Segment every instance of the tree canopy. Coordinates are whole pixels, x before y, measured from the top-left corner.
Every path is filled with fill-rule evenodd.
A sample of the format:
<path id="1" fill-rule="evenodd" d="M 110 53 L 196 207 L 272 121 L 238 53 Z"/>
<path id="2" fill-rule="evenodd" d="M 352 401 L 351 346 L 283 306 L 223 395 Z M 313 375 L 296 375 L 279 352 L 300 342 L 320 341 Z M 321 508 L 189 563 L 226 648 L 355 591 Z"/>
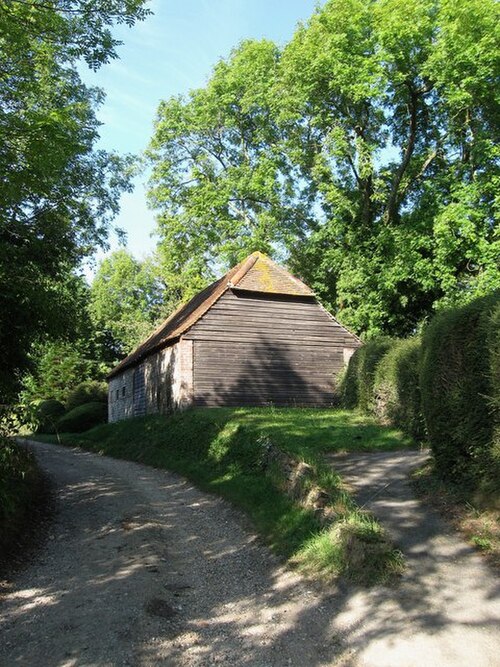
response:
<path id="1" fill-rule="evenodd" d="M 108 336 L 108 340 L 113 341 L 116 358 L 128 353 L 144 339 L 152 330 L 156 322 L 164 315 L 165 305 L 164 300 L 168 290 L 164 282 L 160 279 L 158 270 L 152 258 L 140 262 L 124 249 L 115 252 L 101 262 L 91 287 L 89 309 L 95 337 Z"/>
<path id="2" fill-rule="evenodd" d="M 117 211 L 120 193 L 130 188 L 130 160 L 95 148 L 99 125 L 94 112 L 103 98 L 102 91 L 84 86 L 77 72 L 78 59 L 84 59 L 94 69 L 116 56 L 117 41 L 111 37 L 111 28 L 117 21 L 132 24 L 146 15 L 143 0 L 112 0 L 106 3 L 96 3 L 89 0 L 0 0 L 0 213 L 0 343 L 3 353 L 0 393 L 4 401 L 14 391 L 20 371 L 27 365 L 30 345 L 41 338 L 62 333 L 70 327 L 71 310 L 61 307 L 72 284 L 72 272 L 97 246 L 105 244 L 110 224 Z"/>
<path id="3" fill-rule="evenodd" d="M 159 210 L 158 225 L 167 270 L 179 280 L 185 294 L 209 277 L 210 268 L 220 262 L 226 266 L 253 248 L 288 257 L 289 262 L 353 330 L 366 335 L 410 333 L 442 303 L 467 300 L 500 286 L 500 244 L 498 220 L 498 152 L 499 4 L 492 0 L 328 0 L 296 33 L 282 51 L 270 42 L 245 42 L 216 67 L 206 87 L 192 92 L 187 98 L 173 98 L 161 104 L 149 153 L 153 169 L 149 201 Z"/>

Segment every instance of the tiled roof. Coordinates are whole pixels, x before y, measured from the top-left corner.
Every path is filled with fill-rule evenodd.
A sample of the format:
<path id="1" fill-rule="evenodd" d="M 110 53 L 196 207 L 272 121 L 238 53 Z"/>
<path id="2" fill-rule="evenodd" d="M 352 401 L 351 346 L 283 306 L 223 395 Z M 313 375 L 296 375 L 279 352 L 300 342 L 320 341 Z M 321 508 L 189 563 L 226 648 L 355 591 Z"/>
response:
<path id="1" fill-rule="evenodd" d="M 165 321 L 142 343 L 115 367 L 109 374 L 109 378 L 138 363 L 148 355 L 175 341 L 201 318 L 214 303 L 230 288 L 266 293 L 299 296 L 314 296 L 313 292 L 303 283 L 262 253 L 254 252 L 225 275 L 197 294 L 188 302 L 180 307 Z"/>

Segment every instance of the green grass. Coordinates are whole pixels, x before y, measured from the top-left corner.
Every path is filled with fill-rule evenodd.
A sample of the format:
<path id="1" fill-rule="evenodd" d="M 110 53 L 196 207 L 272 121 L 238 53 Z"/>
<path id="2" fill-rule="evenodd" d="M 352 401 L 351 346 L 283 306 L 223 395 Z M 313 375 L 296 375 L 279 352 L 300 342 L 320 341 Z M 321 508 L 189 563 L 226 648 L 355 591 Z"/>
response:
<path id="1" fill-rule="evenodd" d="M 346 411 L 265 408 L 239 409 L 193 409 L 173 416 L 149 416 L 97 427 L 83 434 L 59 434 L 61 442 L 109 455 L 175 471 L 191 479 L 201 488 L 221 495 L 248 514 L 256 528 L 276 552 L 295 563 L 307 574 L 314 574 L 327 579 L 341 572 L 361 583 L 372 583 L 387 580 L 390 574 L 400 569 L 400 556 L 387 543 L 378 524 L 361 512 L 343 488 L 339 476 L 322 464 L 322 453 L 334 451 L 376 451 L 396 449 L 411 445 L 411 441 L 396 430 L 382 427 L 373 419 Z M 314 482 L 328 492 L 336 518 L 334 526 L 324 530 L 313 511 L 300 506 L 284 493 L 283 480 L 274 470 L 263 468 L 264 444 L 266 440 L 299 460 L 303 460 L 312 466 L 315 474 Z M 347 556 L 353 540 L 344 538 L 354 532 L 361 543 L 379 543 L 377 558 L 373 558 L 373 567 L 358 556 L 354 569 Z M 37 436 L 40 440 L 56 441 L 55 436 Z"/>

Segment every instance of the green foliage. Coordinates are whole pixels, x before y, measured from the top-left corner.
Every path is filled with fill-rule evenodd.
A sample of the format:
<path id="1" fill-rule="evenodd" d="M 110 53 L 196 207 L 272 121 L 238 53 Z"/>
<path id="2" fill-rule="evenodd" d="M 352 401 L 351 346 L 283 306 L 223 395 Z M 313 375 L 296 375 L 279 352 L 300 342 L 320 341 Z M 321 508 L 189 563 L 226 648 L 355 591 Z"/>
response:
<path id="1" fill-rule="evenodd" d="M 75 344 L 64 342 L 51 342 L 42 346 L 34 353 L 33 363 L 35 367 L 32 373 L 26 376 L 23 383 L 24 387 L 22 395 L 24 403 L 49 399 L 56 399 L 62 403 L 66 402 L 71 391 L 84 380 L 91 378 L 94 374 L 95 366 Z"/>
<path id="2" fill-rule="evenodd" d="M 421 380 L 422 402 L 427 431 L 439 474 L 446 480 L 494 491 L 500 477 L 500 458 L 494 442 L 495 414 L 492 404 L 498 404 L 498 381 L 493 379 L 492 370 L 497 362 L 498 331 L 494 329 L 497 322 L 500 292 L 478 299 L 465 306 L 443 312 L 434 319 L 425 332 L 423 339 Z"/>
<path id="3" fill-rule="evenodd" d="M 61 402 L 55 399 L 49 399 L 43 401 L 37 406 L 35 416 L 37 423 L 37 433 L 56 433 L 58 419 L 65 413 L 65 407 Z"/>
<path id="4" fill-rule="evenodd" d="M 466 301 L 499 287 L 500 240 L 498 234 L 498 96 L 491 92 L 498 89 L 500 5 L 493 0 L 377 0 L 329 0 L 298 30 L 282 55 L 283 88 L 282 109 L 289 122 L 297 124 L 296 145 L 306 177 L 314 183 L 325 219 L 304 244 L 292 250 L 294 266 L 327 302 L 336 306 L 343 322 L 359 333 L 408 335 L 439 305 Z"/>
<path id="5" fill-rule="evenodd" d="M 66 409 L 70 412 L 74 408 L 87 403 L 94 402 L 98 402 L 107 404 L 108 396 L 108 392 L 107 383 L 89 380 L 79 384 L 71 391 L 69 393 L 66 400 Z"/>
<path id="6" fill-rule="evenodd" d="M 83 404 L 75 407 L 62 416 L 57 423 L 57 428 L 59 432 L 66 433 L 81 433 L 107 421 L 107 404 L 100 401 L 95 401 Z"/>
<path id="7" fill-rule="evenodd" d="M 170 288 L 182 299 L 187 298 L 213 278 L 214 268 L 233 265 L 255 249 L 273 255 L 277 244 L 287 246 L 301 238 L 308 223 L 308 194 L 283 149 L 277 117 L 272 111 L 279 103 L 274 87 L 278 74 L 279 50 L 272 42 L 264 41 L 244 41 L 228 58 L 217 63 L 206 87 L 192 91 L 187 98 L 175 97 L 160 104 L 148 156 L 152 166 L 149 199 L 158 212 L 158 230 L 161 239 L 159 250 L 163 274 Z"/>
<path id="8" fill-rule="evenodd" d="M 0 389 L 2 396 L 13 396 L 18 388 L 19 371 L 27 367 L 30 344 L 50 336 L 63 335 L 72 325 L 72 296 L 75 291 L 73 271 L 85 257 L 104 245 L 111 222 L 118 211 L 120 194 L 130 188 L 131 160 L 94 148 L 99 136 L 96 109 L 103 100 L 103 92 L 84 86 L 78 74 L 77 61 L 82 58 L 95 69 L 115 56 L 116 42 L 109 31 L 114 24 L 121 22 L 132 24 L 146 15 L 142 0 L 115 0 L 97 4 L 89 0 L 66 0 L 58 2 L 10 1 L 0 0 L 0 49 L 2 66 L 0 72 L 0 221 L 0 345 L 3 355 Z"/>
<path id="9" fill-rule="evenodd" d="M 487 345 L 489 353 L 491 389 L 490 402 L 494 427 L 492 455 L 495 461 L 500 461 L 500 303 L 493 307 L 491 314 L 486 323 L 487 334 Z"/>
<path id="10" fill-rule="evenodd" d="M 8 562 L 9 556 L 18 544 L 29 523 L 35 503 L 40 502 L 41 488 L 41 478 L 33 455 L 25 448 L 16 444 L 12 439 L 18 421 L 16 413 L 9 408 L 1 407 L 0 412 L 0 570 Z"/>
<path id="11" fill-rule="evenodd" d="M 221 495 L 248 513 L 255 525 L 278 553 L 297 562 L 309 573 L 331 578 L 341 572 L 353 579 L 373 583 L 384 580 L 401 569 L 394 565 L 401 558 L 386 541 L 383 551 L 386 555 L 373 560 L 373 567 L 361 556 L 356 562 L 349 558 L 346 549 L 338 541 L 334 523 L 329 539 L 334 541 L 332 549 L 322 549 L 320 543 L 323 531 L 314 512 L 298 505 L 282 491 L 281 476 L 267 473 L 262 468 L 263 443 L 269 442 L 299 460 L 307 461 L 314 470 L 314 479 L 328 494 L 340 525 L 353 522 L 358 526 L 358 555 L 365 544 L 370 551 L 372 542 L 379 542 L 381 531 L 375 522 L 362 514 L 341 487 L 339 477 L 321 465 L 322 453 L 326 451 L 363 448 L 376 450 L 397 447 L 407 443 L 400 433 L 383 428 L 372 419 L 349 413 L 325 410 L 295 409 L 196 409 L 168 416 L 148 416 L 100 426 L 82 435 L 62 435 L 63 443 L 84 448 L 178 472 L 193 480 L 199 487 Z M 336 557 L 339 550 L 345 557 Z"/>
<path id="12" fill-rule="evenodd" d="M 184 299 L 213 277 L 213 272 L 256 249 L 288 256 L 290 265 L 353 330 L 370 338 L 382 334 L 408 336 L 441 306 L 466 302 L 500 286 L 500 244 L 498 220 L 498 173 L 500 38 L 500 5 L 494 0 L 328 0 L 321 5 L 281 51 L 270 42 L 245 42 L 216 67 L 207 85 L 184 98 L 174 98 L 161 103 L 149 154 L 153 167 L 149 200 L 157 210 L 162 268 L 170 288 Z"/>
<path id="13" fill-rule="evenodd" d="M 417 443 L 425 438 L 425 432 L 421 405 L 420 382 L 420 353 L 421 343 L 419 338 L 393 341 L 390 348 L 379 362 L 375 372 L 373 391 L 374 395 L 374 411 L 383 423 L 392 424 L 411 436 Z"/>
<path id="14" fill-rule="evenodd" d="M 160 279 L 159 270 L 151 259 L 141 262 L 137 260 L 124 248 L 113 253 L 101 262 L 91 286 L 89 310 L 94 327 L 97 331 L 109 333 L 114 341 L 115 352 L 118 356 L 127 353 L 148 336 L 157 321 L 164 313 L 167 288 L 164 282 Z"/>
<path id="15" fill-rule="evenodd" d="M 341 380 L 340 386 L 341 400 L 343 407 L 350 409 L 359 408 L 362 412 L 369 413 L 374 411 L 374 398 L 373 394 L 375 375 L 378 364 L 391 347 L 392 341 L 387 338 L 380 338 L 369 341 L 355 351 Z"/>

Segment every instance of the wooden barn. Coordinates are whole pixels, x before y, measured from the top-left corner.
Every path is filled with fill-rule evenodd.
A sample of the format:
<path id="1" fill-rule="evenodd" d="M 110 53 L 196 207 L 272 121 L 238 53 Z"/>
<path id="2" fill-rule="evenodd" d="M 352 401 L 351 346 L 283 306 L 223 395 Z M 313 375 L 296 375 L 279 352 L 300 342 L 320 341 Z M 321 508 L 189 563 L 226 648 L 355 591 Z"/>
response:
<path id="1" fill-rule="evenodd" d="M 319 304 L 310 288 L 263 254 L 255 252 L 176 311 L 145 341 L 115 367 L 109 375 L 109 421 L 158 412 L 163 413 L 192 406 L 300 406 L 323 407 L 332 405 L 335 400 L 334 380 L 360 342 L 358 338 L 343 327 Z"/>

